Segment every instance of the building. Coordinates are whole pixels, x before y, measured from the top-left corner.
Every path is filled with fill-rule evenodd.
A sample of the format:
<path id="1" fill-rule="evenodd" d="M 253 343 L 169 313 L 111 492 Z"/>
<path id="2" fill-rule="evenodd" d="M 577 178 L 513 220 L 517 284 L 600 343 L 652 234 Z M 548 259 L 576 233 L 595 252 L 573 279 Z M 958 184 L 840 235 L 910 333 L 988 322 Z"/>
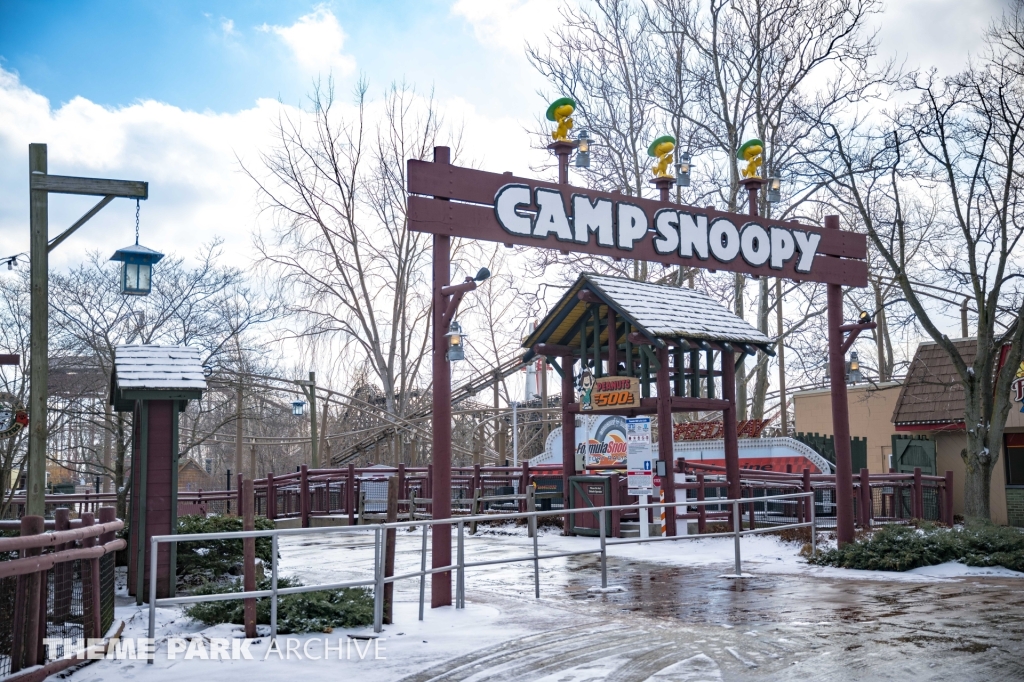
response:
<path id="1" fill-rule="evenodd" d="M 210 482 L 211 476 L 195 460 L 188 458 L 180 458 L 178 468 L 178 491 L 197 492 L 201 490 L 211 490 Z"/>
<path id="2" fill-rule="evenodd" d="M 851 435 L 868 438 L 868 468 L 873 472 L 908 471 L 920 465 L 925 472 L 941 475 L 948 470 L 954 474 L 954 513 L 963 514 L 965 466 L 960 452 L 966 447 L 963 388 L 948 356 L 937 344 L 930 342 L 919 346 L 904 381 L 875 385 L 864 384 L 848 386 Z M 1024 527 L 1024 412 L 1014 406 L 1008 415 L 1004 443 L 991 480 L 991 516 L 994 523 Z M 830 396 L 826 389 L 794 393 L 794 409 L 797 431 L 832 434 Z M 973 362 L 976 340 L 962 339 L 954 341 L 967 363 Z"/>

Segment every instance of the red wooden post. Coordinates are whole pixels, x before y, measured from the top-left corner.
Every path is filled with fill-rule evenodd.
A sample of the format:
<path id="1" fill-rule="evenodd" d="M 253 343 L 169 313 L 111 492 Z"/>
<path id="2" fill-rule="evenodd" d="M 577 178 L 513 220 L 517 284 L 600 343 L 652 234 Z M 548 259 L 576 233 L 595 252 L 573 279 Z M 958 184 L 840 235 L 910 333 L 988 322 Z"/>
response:
<path id="1" fill-rule="evenodd" d="M 522 495 L 526 495 L 527 488 L 530 484 L 529 464 L 528 460 L 524 460 L 521 464 L 522 473 L 521 476 L 518 494 Z M 522 513 L 526 511 L 526 499 L 521 499 L 518 504 L 519 512 Z"/>
<path id="2" fill-rule="evenodd" d="M 348 516 L 348 523 L 350 526 L 355 525 L 355 499 L 356 475 L 354 463 L 349 463 L 347 469 L 347 476 L 345 488 L 345 505 Z"/>
<path id="3" fill-rule="evenodd" d="M 267 513 L 267 518 L 270 520 L 274 520 L 277 518 L 276 487 L 273 473 L 268 471 L 267 478 L 267 501 L 266 505 Z"/>
<path id="4" fill-rule="evenodd" d="M 237 483 L 236 502 L 237 510 L 237 514 L 240 518 L 243 514 L 244 502 L 242 485 L 245 478 L 241 472 L 236 475 Z"/>
<path id="5" fill-rule="evenodd" d="M 432 373 L 433 379 L 432 402 L 432 460 L 435 467 L 435 489 L 432 493 L 433 519 L 446 519 L 451 517 L 451 376 L 447 352 L 447 326 L 444 321 L 449 298 L 441 289 L 450 285 L 450 236 L 438 234 L 433 236 L 433 248 Z M 451 564 L 451 527 L 442 523 L 434 527 L 432 535 L 432 568 L 439 568 Z M 444 572 L 431 575 L 431 606 L 436 607 L 451 605 L 451 572 Z M 434 147 L 434 164 L 446 166 L 450 164 L 450 148 Z"/>
<path id="6" fill-rule="evenodd" d="M 309 527 L 309 514 L 310 506 L 309 491 L 308 468 L 306 464 L 302 464 L 300 468 L 299 491 L 299 509 L 301 521 L 301 527 L 305 528 Z"/>
<path id="7" fill-rule="evenodd" d="M 946 525 L 952 527 L 954 522 L 953 503 L 953 473 L 950 469 L 945 472 L 944 493 L 944 513 Z"/>
<path id="8" fill-rule="evenodd" d="M 612 507 L 621 504 L 619 495 L 620 475 L 617 473 L 613 473 L 610 478 L 610 503 Z M 621 512 L 614 510 L 611 514 L 611 527 L 609 530 L 609 537 L 620 537 L 620 532 Z M 641 516 L 641 523 L 644 521 Z"/>
<path id="9" fill-rule="evenodd" d="M 399 499 L 410 499 L 409 492 L 407 488 L 407 479 L 406 466 L 404 462 L 400 462 L 398 465 L 398 471 Z"/>
<path id="10" fill-rule="evenodd" d="M 426 510 L 429 515 L 433 518 L 433 464 L 428 464 L 427 469 L 425 487 L 425 496 L 431 501 Z"/>
<path id="11" fill-rule="evenodd" d="M 913 512 L 914 518 L 923 519 L 924 515 L 923 504 L 923 494 L 922 471 L 920 467 L 915 467 L 913 474 Z"/>
<path id="12" fill-rule="evenodd" d="M 72 585 L 74 567 L 73 562 L 62 562 L 55 565 L 53 569 L 54 577 L 54 605 L 53 614 L 55 621 L 63 623 L 69 617 L 71 607 Z M 54 530 L 58 532 L 70 529 L 70 510 L 66 508 L 56 508 L 54 512 Z M 60 543 L 53 548 L 54 553 L 74 548 L 74 543 Z"/>
<path id="13" fill-rule="evenodd" d="M 659 459 L 664 462 L 665 470 L 661 488 L 666 505 L 670 505 L 676 501 L 672 411 L 671 404 L 672 395 L 669 368 L 669 348 L 657 348 L 657 356 L 659 367 L 656 371 L 658 432 L 658 445 Z M 673 506 L 666 506 L 666 535 L 676 536 L 676 520 L 677 508 Z"/>
<path id="14" fill-rule="evenodd" d="M 101 627 L 101 609 L 99 557 L 82 562 L 83 608 L 85 618 L 84 627 L 86 638 L 98 638 L 102 636 Z M 95 518 L 92 513 L 82 513 L 82 527 L 94 526 Z M 83 547 L 94 547 L 97 543 L 96 536 L 83 540 Z"/>
<path id="15" fill-rule="evenodd" d="M 828 343 L 834 446 L 836 461 L 837 538 L 840 545 L 852 542 L 854 537 L 852 466 L 847 395 L 845 356 L 843 350 L 844 333 L 841 329 L 844 323 L 842 286 L 838 284 L 827 284 L 827 309 Z M 825 216 L 825 228 L 839 230 L 839 216 Z"/>
<path id="16" fill-rule="evenodd" d="M 575 415 L 571 412 L 569 406 L 575 402 L 575 397 L 573 381 L 573 356 L 562 356 L 561 397 L 562 419 L 562 472 L 564 509 L 568 510 L 571 505 L 570 477 L 576 475 Z M 571 526 L 568 513 L 563 518 L 563 534 L 570 535 Z"/>
<path id="17" fill-rule="evenodd" d="M 476 489 L 481 491 L 481 497 L 483 494 L 481 472 L 481 464 L 474 464 L 473 469 L 473 478 L 472 478 L 470 494 L 471 498 L 475 496 Z"/>
<path id="18" fill-rule="evenodd" d="M 873 516 L 873 499 L 870 484 L 870 476 L 868 468 L 862 468 L 860 472 L 860 488 L 861 528 L 870 530 Z"/>
<path id="19" fill-rule="evenodd" d="M 803 518 L 804 522 L 810 521 L 814 500 L 813 496 L 804 498 Z M 802 491 L 806 493 L 812 491 L 809 467 L 804 467 L 802 474 Z"/>
<path id="20" fill-rule="evenodd" d="M 698 505 L 698 534 L 704 534 L 706 531 L 706 505 Z M 705 501 L 705 484 L 704 475 L 701 471 L 696 474 L 697 486 L 697 501 Z"/>
<path id="21" fill-rule="evenodd" d="M 256 587 L 255 564 L 255 538 L 243 538 L 243 591 L 255 591 Z M 243 511 L 243 530 L 248 531 L 255 530 L 254 521 L 254 491 L 253 480 L 251 478 L 245 479 L 240 487 L 243 491 L 243 506 L 239 509 Z M 246 638 L 255 638 L 257 633 L 256 622 L 256 598 L 244 599 L 244 626 Z"/>
<path id="22" fill-rule="evenodd" d="M 723 410 L 723 428 L 724 448 L 729 499 L 739 499 L 741 495 L 740 471 L 738 457 L 738 447 L 735 367 L 735 358 L 733 352 L 723 352 L 721 356 L 722 370 L 722 387 L 723 397 L 730 405 Z"/>
<path id="23" fill-rule="evenodd" d="M 15 611 L 13 620 L 11 673 L 42 663 L 42 644 L 40 636 L 40 611 L 39 607 L 41 587 L 45 578 L 45 572 L 37 572 L 18 576 L 15 597 Z M 45 522 L 42 516 L 26 515 L 21 518 L 20 536 L 40 535 L 45 529 Z M 23 549 L 22 557 L 38 556 L 41 552 L 41 548 Z"/>

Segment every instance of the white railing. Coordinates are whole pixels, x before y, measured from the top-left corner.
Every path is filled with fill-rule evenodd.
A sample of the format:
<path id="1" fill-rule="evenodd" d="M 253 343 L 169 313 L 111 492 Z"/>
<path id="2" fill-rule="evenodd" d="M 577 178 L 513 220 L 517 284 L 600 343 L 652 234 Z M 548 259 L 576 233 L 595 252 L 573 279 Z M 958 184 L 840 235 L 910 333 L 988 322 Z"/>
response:
<path id="1" fill-rule="evenodd" d="M 607 547 L 643 543 L 680 541 L 719 537 L 734 537 L 734 573 L 722 577 L 741 578 L 741 537 L 751 535 L 805 527 L 810 529 L 812 555 L 816 553 L 816 525 L 812 491 L 763 497 L 724 500 L 688 500 L 675 502 L 576 508 L 567 510 L 533 511 L 496 515 L 482 515 L 444 519 L 418 520 L 360 526 L 262 530 L 195 534 L 151 536 L 148 634 L 152 640 L 155 633 L 155 611 L 157 606 L 267 597 L 271 598 L 270 635 L 276 639 L 278 597 L 284 595 L 356 587 L 374 587 L 374 632 L 381 632 L 383 623 L 385 585 L 413 578 L 419 578 L 419 621 L 424 619 L 425 584 L 426 576 L 436 573 L 456 572 L 455 608 L 465 608 L 465 569 L 508 563 L 533 562 L 535 597 L 540 598 L 539 561 L 548 559 L 600 553 L 601 588 L 607 588 Z M 261 590 L 155 599 L 157 585 L 157 551 L 159 543 L 200 542 L 201 541 L 272 537 L 271 586 L 270 590 Z M 374 578 L 323 584 L 278 588 L 278 537 L 294 535 L 364 533 L 369 529 L 374 533 Z M 733 530 L 728 532 L 609 540 L 607 536 L 607 512 L 670 508 L 710 505 L 732 505 Z M 532 554 L 482 561 L 467 562 L 465 556 L 465 526 L 471 523 L 491 522 L 498 518 L 504 520 L 526 518 L 532 538 Z M 599 547 L 540 554 L 536 521 L 539 517 L 591 513 L 598 514 Z M 385 576 L 386 530 L 422 526 L 420 570 L 399 575 Z M 808 521 L 761 528 L 742 530 L 741 506 L 768 501 L 797 504 L 808 498 Z M 457 525 L 456 563 L 446 566 L 427 569 L 428 528 L 438 525 Z"/>

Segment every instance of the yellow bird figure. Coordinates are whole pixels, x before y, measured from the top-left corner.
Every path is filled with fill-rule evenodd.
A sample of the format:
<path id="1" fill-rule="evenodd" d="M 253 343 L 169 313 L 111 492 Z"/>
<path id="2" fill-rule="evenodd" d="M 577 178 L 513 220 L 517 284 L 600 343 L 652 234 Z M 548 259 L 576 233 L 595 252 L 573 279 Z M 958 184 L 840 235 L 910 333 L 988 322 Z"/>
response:
<path id="1" fill-rule="evenodd" d="M 657 163 L 651 168 L 655 177 L 671 177 L 668 170 L 673 161 L 673 157 L 672 152 L 674 151 L 676 142 L 675 138 L 669 135 L 665 135 L 656 139 L 648 148 L 648 152 L 649 156 L 657 159 Z"/>
<path id="2" fill-rule="evenodd" d="M 755 138 L 743 143 L 737 153 L 737 158 L 742 161 L 746 161 L 747 165 L 742 171 L 743 178 L 759 177 L 759 171 L 763 161 L 763 141 Z"/>
<path id="3" fill-rule="evenodd" d="M 567 97 L 563 97 L 556 100 L 550 104 L 546 112 L 546 118 L 550 121 L 557 122 L 557 127 L 552 133 L 552 138 L 556 141 L 569 142 L 568 134 L 575 124 L 570 116 L 574 113 L 576 106 L 576 102 L 571 98 Z"/>

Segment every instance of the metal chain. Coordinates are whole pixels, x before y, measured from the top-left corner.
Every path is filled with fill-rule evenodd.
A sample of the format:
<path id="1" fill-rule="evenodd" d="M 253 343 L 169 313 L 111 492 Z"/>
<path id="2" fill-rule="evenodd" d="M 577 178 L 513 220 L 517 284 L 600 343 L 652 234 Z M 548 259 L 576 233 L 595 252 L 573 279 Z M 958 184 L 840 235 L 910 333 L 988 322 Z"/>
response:
<path id="1" fill-rule="evenodd" d="M 136 239 L 135 244 L 138 245 L 139 241 L 139 223 L 140 205 L 140 201 L 141 200 L 137 199 L 136 214 L 136 218 L 135 233 Z"/>

